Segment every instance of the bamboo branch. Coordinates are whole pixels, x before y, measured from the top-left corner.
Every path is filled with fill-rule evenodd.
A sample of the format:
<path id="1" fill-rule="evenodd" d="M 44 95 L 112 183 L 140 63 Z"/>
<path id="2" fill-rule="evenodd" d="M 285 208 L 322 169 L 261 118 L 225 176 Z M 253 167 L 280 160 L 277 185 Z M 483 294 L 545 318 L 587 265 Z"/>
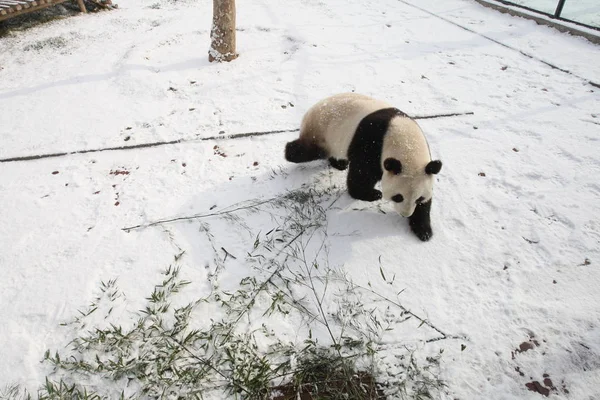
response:
<path id="1" fill-rule="evenodd" d="M 260 202 L 251 204 L 246 206 L 242 206 L 229 210 L 225 209 L 217 212 L 204 214 L 195 214 L 197 215 L 179 217 L 155 221 L 147 224 L 141 224 L 129 227 L 123 228 L 121 230 L 129 233 L 131 230 L 135 230 L 178 221 L 192 220 L 205 218 L 215 216 L 230 214 L 238 211 L 252 208 L 257 207 L 263 204 L 274 201 L 277 198 L 272 198 Z"/>

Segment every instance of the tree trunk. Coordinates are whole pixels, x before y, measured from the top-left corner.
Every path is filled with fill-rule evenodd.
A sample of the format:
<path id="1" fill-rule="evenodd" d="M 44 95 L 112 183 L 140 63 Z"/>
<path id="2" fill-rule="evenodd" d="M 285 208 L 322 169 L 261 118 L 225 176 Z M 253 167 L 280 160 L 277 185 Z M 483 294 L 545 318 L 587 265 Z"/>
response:
<path id="1" fill-rule="evenodd" d="M 233 61 L 238 55 L 236 52 L 236 17 L 235 0 L 213 0 L 213 18 L 211 34 L 211 46 L 209 52 L 209 62 Z"/>

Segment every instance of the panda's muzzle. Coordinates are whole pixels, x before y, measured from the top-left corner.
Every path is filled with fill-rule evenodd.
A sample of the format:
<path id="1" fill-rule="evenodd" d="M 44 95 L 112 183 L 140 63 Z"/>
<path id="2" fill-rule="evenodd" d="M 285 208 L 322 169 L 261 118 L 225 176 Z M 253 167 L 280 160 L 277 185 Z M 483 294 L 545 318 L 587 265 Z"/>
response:
<path id="1" fill-rule="evenodd" d="M 394 208 L 401 216 L 406 217 L 410 217 L 414 212 L 415 208 L 417 204 L 409 204 L 406 202 L 404 202 L 404 198 L 402 194 L 396 194 L 389 199 L 394 202 Z"/>

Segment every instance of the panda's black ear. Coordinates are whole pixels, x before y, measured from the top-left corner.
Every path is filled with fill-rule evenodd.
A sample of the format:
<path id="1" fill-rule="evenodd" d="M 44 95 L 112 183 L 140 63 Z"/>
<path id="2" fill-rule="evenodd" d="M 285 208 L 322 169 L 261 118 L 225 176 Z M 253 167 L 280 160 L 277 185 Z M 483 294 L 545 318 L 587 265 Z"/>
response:
<path id="1" fill-rule="evenodd" d="M 428 174 L 438 174 L 440 171 L 442 167 L 442 162 L 439 160 L 433 160 L 428 163 L 424 171 Z"/>
<path id="2" fill-rule="evenodd" d="M 400 161 L 396 159 L 392 158 L 387 158 L 384 162 L 384 166 L 385 170 L 397 175 L 401 173 L 402 171 L 402 165 Z"/>

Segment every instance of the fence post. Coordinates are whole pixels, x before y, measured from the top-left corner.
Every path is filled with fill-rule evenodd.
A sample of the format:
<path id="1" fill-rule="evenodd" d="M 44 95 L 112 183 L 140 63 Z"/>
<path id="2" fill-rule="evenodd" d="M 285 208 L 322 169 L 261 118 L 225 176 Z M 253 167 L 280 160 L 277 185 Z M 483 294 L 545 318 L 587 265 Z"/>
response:
<path id="1" fill-rule="evenodd" d="M 557 7 L 555 11 L 554 17 L 559 19 L 562 12 L 564 5 L 564 4 L 566 0 L 559 0 Z"/>

